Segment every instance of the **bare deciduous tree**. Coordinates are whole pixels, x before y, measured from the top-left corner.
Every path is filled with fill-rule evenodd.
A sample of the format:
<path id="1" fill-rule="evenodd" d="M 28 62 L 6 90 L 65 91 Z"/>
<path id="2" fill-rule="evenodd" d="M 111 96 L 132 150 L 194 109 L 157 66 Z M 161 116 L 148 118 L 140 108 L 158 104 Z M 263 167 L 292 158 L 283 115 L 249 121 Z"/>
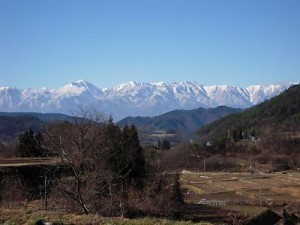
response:
<path id="1" fill-rule="evenodd" d="M 65 169 L 60 169 L 63 173 L 61 177 L 56 179 L 53 183 L 53 187 L 68 196 L 80 205 L 84 213 L 88 214 L 93 211 L 99 212 L 105 215 L 124 215 L 124 210 L 128 201 L 128 196 L 127 191 L 131 188 L 139 189 L 143 187 L 143 178 L 145 172 L 143 150 L 140 145 L 137 133 L 135 126 L 125 127 L 121 129 L 113 123 L 111 118 L 107 121 L 100 117 L 92 117 L 87 114 L 82 117 L 76 117 L 74 123 L 65 122 L 63 123 L 55 123 L 49 126 L 45 133 L 45 141 L 47 149 L 60 158 L 60 164 Z"/>
<path id="2" fill-rule="evenodd" d="M 58 190 L 64 193 L 77 202 L 82 208 L 85 214 L 89 214 L 90 210 L 87 203 L 91 199 L 94 192 L 85 190 L 88 188 L 92 188 L 92 184 L 94 184 L 93 177 L 95 173 L 101 171 L 103 164 L 103 154 L 102 135 L 105 122 L 103 118 L 98 116 L 94 118 L 86 114 L 82 117 L 74 117 L 74 123 L 65 122 L 61 123 L 54 123 L 48 126 L 47 130 L 45 132 L 46 146 L 51 152 L 59 157 L 61 165 L 65 168 L 66 174 L 61 178 L 56 180 L 54 187 Z"/>

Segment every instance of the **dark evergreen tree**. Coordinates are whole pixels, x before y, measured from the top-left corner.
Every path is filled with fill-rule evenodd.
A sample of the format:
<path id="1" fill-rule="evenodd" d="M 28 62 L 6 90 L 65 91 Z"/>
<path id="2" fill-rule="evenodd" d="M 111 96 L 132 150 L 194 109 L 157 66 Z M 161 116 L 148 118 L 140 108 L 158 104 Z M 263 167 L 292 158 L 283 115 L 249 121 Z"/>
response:
<path id="1" fill-rule="evenodd" d="M 140 145 L 139 139 L 136 127 L 133 125 L 129 126 L 131 127 L 125 126 L 122 132 L 122 146 L 125 162 L 126 167 L 125 165 L 123 172 L 124 176 L 125 174 L 127 175 L 126 182 L 135 184 L 138 188 L 143 186 L 143 180 L 145 173 L 145 162 L 144 158 L 143 149 Z"/>
<path id="2" fill-rule="evenodd" d="M 41 133 L 39 132 L 35 135 L 32 129 L 29 129 L 29 131 L 27 131 L 19 136 L 18 141 L 17 150 L 21 157 L 41 157 L 46 156 L 46 152 L 44 148 L 43 147 L 43 137 Z"/>
<path id="3" fill-rule="evenodd" d="M 159 139 L 158 142 L 158 148 L 161 150 L 168 150 L 171 148 L 171 144 L 170 141 L 164 138 L 163 139 Z"/>
<path id="4" fill-rule="evenodd" d="M 180 178 L 178 174 L 176 174 L 174 178 L 172 197 L 171 198 L 174 204 L 182 204 L 184 202 L 183 199 L 182 194 L 180 188 L 180 184 L 179 180 Z"/>
<path id="5" fill-rule="evenodd" d="M 234 139 L 232 140 L 236 142 L 243 139 L 242 129 L 241 131 L 241 129 L 235 130 L 237 129 L 233 129 L 231 133 L 232 133 L 232 134 L 231 138 Z"/>
<path id="6" fill-rule="evenodd" d="M 106 160 L 107 166 L 113 173 L 115 177 L 118 184 L 123 186 L 123 189 L 130 184 L 136 185 L 138 187 L 143 187 L 143 180 L 145 173 L 145 162 L 142 148 L 140 145 L 137 131 L 135 126 L 133 124 L 131 127 L 125 126 L 122 130 L 117 126 L 110 122 L 105 129 L 106 137 L 106 141 L 105 145 L 107 149 L 106 156 Z"/>
<path id="7" fill-rule="evenodd" d="M 122 167 L 121 162 L 122 164 L 122 155 L 123 157 L 122 151 L 121 144 L 120 146 L 121 138 L 122 134 L 120 129 L 119 129 L 110 119 L 104 130 L 104 145 L 106 149 L 105 153 L 106 159 L 106 164 L 107 169 L 109 169 L 115 174 L 120 174 L 120 171 Z"/>
<path id="8" fill-rule="evenodd" d="M 157 148 L 160 149 L 161 149 L 161 139 L 158 139 L 157 144 Z"/>
<path id="9" fill-rule="evenodd" d="M 251 138 L 252 137 L 256 137 L 257 136 L 257 132 L 255 128 L 252 128 L 249 133 L 250 133 Z"/>

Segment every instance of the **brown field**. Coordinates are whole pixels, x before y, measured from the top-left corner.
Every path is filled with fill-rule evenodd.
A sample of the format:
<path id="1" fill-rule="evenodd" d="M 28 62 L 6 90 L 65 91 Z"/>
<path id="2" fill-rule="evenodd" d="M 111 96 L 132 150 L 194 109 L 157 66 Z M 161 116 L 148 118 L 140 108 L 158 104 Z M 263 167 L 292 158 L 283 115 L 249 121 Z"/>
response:
<path id="1" fill-rule="evenodd" d="M 263 206 L 274 210 L 278 212 L 282 212 L 282 208 L 288 207 L 294 209 L 299 215 L 300 203 L 300 175 L 299 170 L 295 172 L 289 172 L 269 174 L 225 173 L 192 173 L 186 172 L 181 175 L 181 185 L 184 196 L 184 201 L 187 203 L 197 204 L 201 199 L 212 200 L 226 201 L 226 206 L 221 207 L 229 209 L 235 207 L 241 212 L 246 208 L 257 206 Z M 187 194 L 188 191 L 194 191 L 192 195 Z"/>
<path id="2" fill-rule="evenodd" d="M 0 158 L 0 168 L 11 167 L 31 166 L 34 165 L 54 165 L 58 163 L 59 163 L 60 160 L 58 158 L 48 157 L 36 158 L 36 157 L 34 158 Z"/>

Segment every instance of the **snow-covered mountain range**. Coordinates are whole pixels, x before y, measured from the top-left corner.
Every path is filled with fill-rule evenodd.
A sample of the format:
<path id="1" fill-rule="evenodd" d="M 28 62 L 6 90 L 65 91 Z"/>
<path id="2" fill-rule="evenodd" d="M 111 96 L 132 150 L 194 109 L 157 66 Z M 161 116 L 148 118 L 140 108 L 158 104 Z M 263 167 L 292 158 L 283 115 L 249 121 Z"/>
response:
<path id="1" fill-rule="evenodd" d="M 131 81 L 112 88 L 99 88 L 87 81 L 80 80 L 69 84 L 56 90 L 44 88 L 32 89 L 22 89 L 7 87 L 0 87 L 0 111 L 5 112 L 52 112 L 68 114 L 75 114 L 82 110 L 92 110 L 107 115 L 112 115 L 116 122 L 117 121 L 127 116 L 152 116 L 161 114 L 176 109 L 192 109 L 201 107 L 206 108 L 215 107 L 223 105 L 238 108 L 247 108 L 271 98 L 277 95 L 295 83 L 291 83 L 276 85 L 257 85 L 244 88 L 224 85 L 214 86 L 205 86 L 195 82 L 178 82 L 169 84 L 163 83 L 138 83 Z"/>

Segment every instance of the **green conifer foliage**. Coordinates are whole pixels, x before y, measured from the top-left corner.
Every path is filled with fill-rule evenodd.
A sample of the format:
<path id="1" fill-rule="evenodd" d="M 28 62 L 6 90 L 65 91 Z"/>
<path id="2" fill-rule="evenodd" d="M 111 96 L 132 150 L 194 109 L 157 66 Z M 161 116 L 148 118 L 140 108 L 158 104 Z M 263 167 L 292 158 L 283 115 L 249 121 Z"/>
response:
<path id="1" fill-rule="evenodd" d="M 139 139 L 136 127 L 133 125 L 131 125 L 128 131 L 129 132 L 128 139 L 128 145 L 129 149 L 128 150 L 131 157 L 130 156 L 131 165 L 132 163 L 132 168 L 129 174 L 129 178 L 132 179 L 137 187 L 142 187 L 143 183 L 143 179 L 145 175 L 145 162 L 144 158 L 143 149 L 140 145 Z"/>
<path id="2" fill-rule="evenodd" d="M 184 202 L 183 199 L 180 187 L 180 181 L 179 183 L 180 178 L 178 174 L 177 173 L 174 177 L 173 190 L 172 194 L 172 198 L 171 198 L 175 204 L 182 204 Z"/>
<path id="3" fill-rule="evenodd" d="M 39 132 L 35 135 L 32 129 L 29 129 L 29 130 L 19 136 L 17 148 L 18 152 L 19 153 L 21 157 L 40 157 L 45 156 L 45 151 L 43 147 L 43 137 L 41 133 Z"/>
<path id="4" fill-rule="evenodd" d="M 111 170 L 115 178 L 124 189 L 128 184 L 136 185 L 138 187 L 143 187 L 143 180 L 145 173 L 145 162 L 143 153 L 143 149 L 140 145 L 137 131 L 135 126 L 133 125 L 129 127 L 125 126 L 122 130 L 117 126 L 111 123 L 106 129 L 106 145 L 108 148 L 106 155 L 107 168 Z"/>

